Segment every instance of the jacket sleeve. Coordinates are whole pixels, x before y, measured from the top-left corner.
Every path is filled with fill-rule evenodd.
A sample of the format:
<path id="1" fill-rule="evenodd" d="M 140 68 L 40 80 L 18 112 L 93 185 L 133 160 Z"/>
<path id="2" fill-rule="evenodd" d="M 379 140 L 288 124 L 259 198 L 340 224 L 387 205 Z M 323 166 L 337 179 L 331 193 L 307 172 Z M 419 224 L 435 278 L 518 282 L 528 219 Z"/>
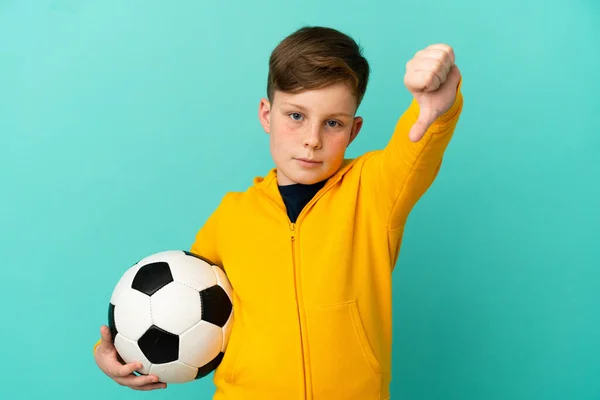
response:
<path id="1" fill-rule="evenodd" d="M 191 246 L 190 252 L 207 259 L 217 265 L 222 267 L 222 258 L 219 249 L 219 228 L 221 218 L 220 217 L 223 212 L 223 200 L 216 209 L 208 218 L 203 225 L 198 231 L 196 235 L 195 240 Z"/>
<path id="2" fill-rule="evenodd" d="M 428 189 L 436 178 L 441 166 L 443 155 L 453 134 L 461 113 L 463 104 L 461 89 L 462 79 L 457 88 L 457 94 L 454 103 L 448 111 L 434 122 L 420 141 L 412 142 L 409 138 L 409 131 L 419 116 L 419 105 L 414 99 L 409 107 L 397 122 L 393 135 L 384 149 L 375 153 L 365 161 L 361 178 L 363 189 L 367 191 L 368 203 L 373 205 L 383 224 L 390 230 L 403 228 L 409 213 L 419 199 Z"/>

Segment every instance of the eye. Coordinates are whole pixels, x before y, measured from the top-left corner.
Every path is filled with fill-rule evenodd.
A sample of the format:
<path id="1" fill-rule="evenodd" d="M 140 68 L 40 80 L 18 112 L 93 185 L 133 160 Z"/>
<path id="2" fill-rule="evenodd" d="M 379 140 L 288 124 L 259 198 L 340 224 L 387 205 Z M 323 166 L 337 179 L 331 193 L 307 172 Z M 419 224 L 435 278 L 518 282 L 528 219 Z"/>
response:
<path id="1" fill-rule="evenodd" d="M 296 121 L 300 121 L 302 119 L 302 115 L 299 113 L 292 113 L 288 114 L 292 120 Z"/>
<path id="2" fill-rule="evenodd" d="M 331 128 L 333 128 L 341 126 L 341 123 L 338 121 L 333 120 L 329 120 L 328 122 L 327 120 L 327 126 Z"/>

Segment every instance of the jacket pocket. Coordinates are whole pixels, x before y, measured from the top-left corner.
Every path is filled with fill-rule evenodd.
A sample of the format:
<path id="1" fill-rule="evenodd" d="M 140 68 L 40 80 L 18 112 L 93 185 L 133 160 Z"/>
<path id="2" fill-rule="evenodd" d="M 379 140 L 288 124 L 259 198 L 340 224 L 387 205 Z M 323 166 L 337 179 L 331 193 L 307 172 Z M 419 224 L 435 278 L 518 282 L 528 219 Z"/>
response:
<path id="1" fill-rule="evenodd" d="M 250 325 L 238 325 L 233 328 L 229 344 L 222 363 L 216 373 L 214 381 L 220 394 L 228 398 L 255 399 L 267 400 L 276 399 L 284 399 L 292 393 L 301 393 L 303 389 L 302 372 L 302 358 L 300 336 L 297 328 L 288 324 L 275 325 L 275 322 L 263 321 L 257 321 Z"/>
<path id="2" fill-rule="evenodd" d="M 308 343 L 310 358 L 310 374 L 315 400 L 327 399 L 344 400 L 365 399 L 363 400 L 380 399 L 382 378 L 380 366 L 371 348 L 355 301 L 328 306 L 314 307 L 307 315 L 308 321 Z"/>

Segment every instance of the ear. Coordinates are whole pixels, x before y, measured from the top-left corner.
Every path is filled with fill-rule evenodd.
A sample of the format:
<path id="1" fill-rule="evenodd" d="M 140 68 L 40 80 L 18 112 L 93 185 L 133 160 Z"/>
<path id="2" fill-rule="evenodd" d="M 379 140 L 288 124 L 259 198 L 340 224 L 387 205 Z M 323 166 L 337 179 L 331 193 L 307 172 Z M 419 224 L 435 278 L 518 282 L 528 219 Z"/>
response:
<path id="1" fill-rule="evenodd" d="M 351 144 L 361 130 L 363 123 L 363 118 L 361 117 L 355 117 L 353 121 L 352 131 L 351 132 L 348 144 L 348 146 Z"/>
<path id="2" fill-rule="evenodd" d="M 264 98 L 260 101 L 258 113 L 259 120 L 266 134 L 270 134 L 270 119 L 271 105 L 268 99 Z"/>

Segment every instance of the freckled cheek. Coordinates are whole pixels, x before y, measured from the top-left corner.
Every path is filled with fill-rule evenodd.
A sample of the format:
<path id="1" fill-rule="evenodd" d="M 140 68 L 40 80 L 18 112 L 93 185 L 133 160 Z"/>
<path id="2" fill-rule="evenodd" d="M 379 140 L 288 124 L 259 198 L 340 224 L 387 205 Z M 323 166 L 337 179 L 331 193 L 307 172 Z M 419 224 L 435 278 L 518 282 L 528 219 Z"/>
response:
<path id="1" fill-rule="evenodd" d="M 284 146 L 288 146 L 291 144 L 295 144 L 299 141 L 298 129 L 294 129 L 294 127 L 289 126 L 285 124 L 282 124 L 276 127 L 276 132 L 275 136 L 280 145 Z"/>
<path id="2" fill-rule="evenodd" d="M 272 150 L 274 150 L 278 157 L 287 157 L 285 154 L 292 152 L 297 146 L 297 135 L 293 129 L 291 129 L 283 124 L 272 126 L 271 136 L 270 141 Z"/>
<path id="3" fill-rule="evenodd" d="M 336 136 L 329 138 L 327 145 L 325 146 L 328 150 L 328 152 L 332 157 L 336 158 L 343 158 L 347 142 L 347 138 L 341 135 L 340 136 Z"/>

